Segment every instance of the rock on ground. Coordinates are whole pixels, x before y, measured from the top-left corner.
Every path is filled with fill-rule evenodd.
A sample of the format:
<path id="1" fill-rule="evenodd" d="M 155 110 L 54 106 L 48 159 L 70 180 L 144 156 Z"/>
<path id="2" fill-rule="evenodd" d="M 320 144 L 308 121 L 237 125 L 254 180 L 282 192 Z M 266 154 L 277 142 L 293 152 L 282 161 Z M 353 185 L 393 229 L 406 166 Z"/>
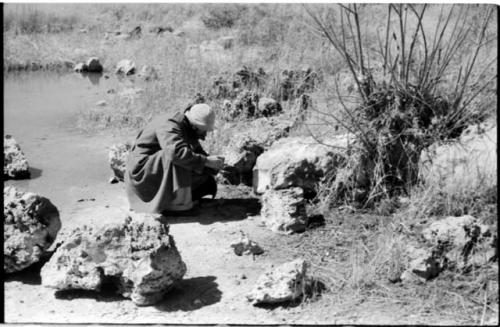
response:
<path id="1" fill-rule="evenodd" d="M 222 154 L 225 158 L 225 166 L 223 170 L 221 170 L 221 174 L 230 184 L 237 185 L 241 183 L 251 186 L 252 182 L 252 170 L 258 157 L 264 150 L 263 146 L 247 135 L 240 137 L 235 135 L 235 139 L 223 150 Z"/>
<path id="2" fill-rule="evenodd" d="M 305 230 L 307 225 L 307 217 L 303 189 L 296 187 L 282 190 L 269 190 L 263 194 L 261 199 L 262 203 L 261 216 L 262 220 L 266 226 L 274 232 L 283 233 L 301 232 Z"/>
<path id="3" fill-rule="evenodd" d="M 74 68 L 74 71 L 77 72 L 81 73 L 83 72 L 87 72 L 88 70 L 88 66 L 84 63 L 77 63 Z"/>
<path id="4" fill-rule="evenodd" d="M 242 254 L 248 255 L 252 254 L 253 255 L 259 255 L 265 252 L 264 251 L 256 242 L 255 242 L 249 239 L 247 235 L 245 233 L 241 232 L 241 234 L 240 239 L 232 243 L 231 246 L 234 250 L 235 254 L 239 256 L 244 255 Z"/>
<path id="5" fill-rule="evenodd" d="M 128 59 L 124 59 L 120 61 L 119 61 L 116 67 L 115 73 L 117 74 L 130 75 L 134 74 L 136 69 L 134 61 Z"/>
<path id="6" fill-rule="evenodd" d="M 146 65 L 144 66 L 143 66 L 138 75 L 140 77 L 146 81 L 151 81 L 160 79 L 159 78 L 159 76 L 155 68 L 151 66 Z"/>
<path id="7" fill-rule="evenodd" d="M 11 178 L 30 178 L 29 166 L 26 158 L 19 145 L 11 135 L 4 135 L 4 177 Z"/>
<path id="8" fill-rule="evenodd" d="M 419 177 L 427 186 L 435 185 L 441 190 L 448 194 L 454 194 L 462 192 L 465 189 L 473 190 L 479 187 L 484 188 L 497 186 L 497 127 L 486 125 L 484 133 L 478 133 L 478 127 L 474 125 L 469 127 L 456 142 L 445 144 L 437 144 L 432 146 L 421 154 L 419 165 Z"/>
<path id="9" fill-rule="evenodd" d="M 122 144 L 116 144 L 111 146 L 108 157 L 109 163 L 114 175 L 111 178 L 111 182 L 124 181 L 124 174 L 125 172 L 127 159 L 131 149 L 131 145 L 128 143 L 124 143 Z"/>
<path id="10" fill-rule="evenodd" d="M 264 150 L 268 148 L 277 140 L 283 137 L 287 136 L 295 121 L 284 115 L 267 118 L 259 118 L 252 121 L 248 121 L 226 124 L 228 130 L 239 132 L 231 135 L 232 141 L 220 152 L 226 159 L 225 166 L 220 175 L 228 182 L 235 185 L 242 183 L 251 186 L 253 179 L 253 169 L 258 156 L 262 154 Z M 215 130 L 214 138 L 222 137 Z"/>
<path id="11" fill-rule="evenodd" d="M 473 266 L 478 267 L 487 265 L 493 261 L 497 255 L 497 236 L 486 226 L 480 223 L 475 217 L 468 215 L 457 217 L 447 217 L 434 222 L 428 227 L 422 231 L 422 235 L 430 247 L 421 249 L 409 246 L 406 251 L 410 261 L 409 267 L 401 276 L 401 280 L 405 282 L 426 281 L 437 277 L 442 270 L 447 269 L 454 269 L 463 270 Z"/>
<path id="12" fill-rule="evenodd" d="M 409 246 L 406 251 L 408 256 L 410 259 L 409 267 L 404 271 L 400 277 L 402 282 L 406 283 L 410 283 L 430 280 L 438 276 L 444 267 L 442 262 L 433 257 L 432 251 L 425 249 L 414 248 L 413 246 Z"/>
<path id="13" fill-rule="evenodd" d="M 283 112 L 283 110 L 279 102 L 271 98 L 263 97 L 261 97 L 258 102 L 258 110 L 259 116 L 266 117 L 274 116 Z"/>
<path id="14" fill-rule="evenodd" d="M 47 199 L 34 193 L 29 193 L 19 192 L 13 187 L 6 187 L 4 190 L 4 271 L 10 273 L 22 270 L 39 261 L 54 241 L 61 226 L 61 222 L 59 218 L 59 213 L 56 207 Z"/>
<path id="15" fill-rule="evenodd" d="M 86 64 L 88 73 L 89 72 L 92 72 L 99 73 L 103 71 L 103 67 L 99 60 L 99 58 L 95 57 L 91 57 L 93 58 L 89 58 Z"/>
<path id="16" fill-rule="evenodd" d="M 247 299 L 254 304 L 260 304 L 269 303 L 269 304 L 286 302 L 294 300 L 303 295 L 310 280 L 307 275 L 307 269 L 308 263 L 302 259 L 298 259 L 279 266 L 273 270 L 269 270 L 259 277 L 254 287 L 248 295 L 247 293 Z"/>
<path id="17" fill-rule="evenodd" d="M 96 228 L 85 226 L 75 229 L 68 235 L 47 264 L 41 269 L 42 285 L 59 290 L 81 289 L 100 291 L 103 285 L 112 284 L 118 293 L 125 297 L 131 298 L 136 305 L 151 305 L 161 300 L 177 281 L 181 280 L 186 271 L 186 267 L 176 247 L 173 237 L 169 234 L 168 227 L 155 220 L 151 215 L 133 215 L 125 218 L 123 224 L 113 223 Z"/>
<path id="18" fill-rule="evenodd" d="M 447 260 L 449 264 L 459 269 L 463 269 L 471 265 L 479 266 L 487 264 L 496 254 L 495 246 L 496 248 L 495 236 L 491 230 L 485 225 L 481 224 L 475 217 L 468 215 L 457 217 L 447 217 L 438 221 L 433 222 L 429 227 L 423 230 L 422 235 L 432 246 L 436 247 Z"/>
<path id="19" fill-rule="evenodd" d="M 347 135 L 341 135 L 324 142 L 327 144 L 320 144 L 311 137 L 291 137 L 282 139 L 273 144 L 269 149 L 259 156 L 253 171 L 253 183 L 254 191 L 260 194 L 264 192 L 268 189 L 282 189 L 290 187 L 300 187 L 313 190 L 316 184 L 321 181 L 325 174 L 335 172 L 338 167 L 345 161 L 345 148 L 347 148 L 349 139 Z"/>
<path id="20" fill-rule="evenodd" d="M 235 37 L 233 36 L 223 36 L 216 40 L 217 44 L 223 48 L 224 49 L 231 49 L 234 45 L 235 41 Z"/>

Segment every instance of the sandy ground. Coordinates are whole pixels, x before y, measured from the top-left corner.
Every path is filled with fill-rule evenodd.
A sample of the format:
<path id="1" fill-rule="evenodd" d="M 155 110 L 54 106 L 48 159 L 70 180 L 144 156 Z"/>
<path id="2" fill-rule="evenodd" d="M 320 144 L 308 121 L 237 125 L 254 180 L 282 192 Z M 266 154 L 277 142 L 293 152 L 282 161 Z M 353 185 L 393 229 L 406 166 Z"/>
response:
<path id="1" fill-rule="evenodd" d="M 77 291 L 58 292 L 41 286 L 40 271 L 42 263 L 19 273 L 6 276 L 4 283 L 5 323 L 59 323 L 174 324 L 433 324 L 456 324 L 452 317 L 446 321 L 436 312 L 429 314 L 414 312 L 395 303 L 362 302 L 355 306 L 344 306 L 334 300 L 335 296 L 326 296 L 294 306 L 255 307 L 248 302 L 245 296 L 265 270 L 300 256 L 306 257 L 312 254 L 286 250 L 299 245 L 310 232 L 288 236 L 275 234 L 262 226 L 259 215 L 260 207 L 258 199 L 251 195 L 249 188 L 220 187 L 218 206 L 202 207 L 203 216 L 170 219 L 170 230 L 188 270 L 182 281 L 155 306 L 138 307 L 130 300 L 113 294 Z M 32 176 L 30 180 L 6 181 L 5 185 L 15 185 L 19 190 L 35 192 L 50 199 L 59 209 L 63 227 L 59 234 L 60 238 L 74 227 L 89 224 L 96 225 L 123 219 L 129 210 L 123 184 L 108 184 L 111 173 L 107 160 L 109 146 L 115 143 L 133 139 L 134 135 L 84 135 L 77 133 L 52 133 L 48 130 L 35 137 L 25 138 L 21 145 L 29 160 Z M 239 238 L 240 230 L 263 247 L 266 253 L 259 256 L 236 256 L 230 246 L 231 242 Z M 330 232 L 327 228 L 315 232 Z"/>
<path id="2" fill-rule="evenodd" d="M 260 274 L 272 266 L 294 259 L 281 255 L 279 249 L 290 245 L 288 236 L 277 235 L 262 226 L 259 215 L 260 205 L 257 198 L 250 196 L 248 188 L 221 187 L 218 196 L 220 205 L 202 208 L 203 215 L 195 217 L 179 217 L 170 220 L 172 234 L 188 270 L 183 280 L 158 304 L 148 307 L 137 307 L 128 299 L 112 294 L 77 291 L 58 292 L 41 286 L 40 270 L 41 264 L 16 274 L 8 275 L 5 282 L 5 323 L 162 323 L 176 324 L 195 323 L 266 324 L 311 323 L 373 323 L 379 316 L 382 321 L 399 321 L 392 311 L 382 308 L 374 310 L 355 312 L 344 312 L 335 307 L 335 303 L 321 300 L 292 307 L 254 307 L 246 300 L 245 295 L 252 287 Z M 87 224 L 98 224 L 123 219 L 128 209 L 123 183 L 109 185 L 108 180 L 111 173 L 107 161 L 108 146 L 121 140 L 120 136 L 83 136 L 76 134 L 50 138 L 44 137 L 23 143 L 23 150 L 30 155 L 30 163 L 32 167 L 32 179 L 20 181 L 7 181 L 5 185 L 14 185 L 20 190 L 36 192 L 50 199 L 59 209 L 63 227 L 60 233 L 61 237 L 76 226 Z M 259 256 L 236 256 L 230 246 L 231 241 L 238 239 L 240 230 L 262 245 L 267 252 Z"/>

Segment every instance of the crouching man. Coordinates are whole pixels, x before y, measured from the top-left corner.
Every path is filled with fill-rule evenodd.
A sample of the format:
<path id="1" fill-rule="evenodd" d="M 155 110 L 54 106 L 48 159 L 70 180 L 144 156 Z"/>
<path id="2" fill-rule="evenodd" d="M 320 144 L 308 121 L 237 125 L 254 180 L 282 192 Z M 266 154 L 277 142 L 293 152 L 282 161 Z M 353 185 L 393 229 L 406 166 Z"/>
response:
<path id="1" fill-rule="evenodd" d="M 215 122 L 215 111 L 206 104 L 196 104 L 186 109 L 184 113 L 178 111 L 172 118 L 165 114 L 157 117 L 140 131 L 135 141 L 128 158 L 125 176 L 126 190 L 131 209 L 137 212 L 160 213 L 168 216 L 171 212 L 180 212 L 192 209 L 194 204 L 204 196 L 209 195 L 215 196 L 217 192 L 217 185 L 213 176 L 222 168 L 225 160 L 221 157 L 208 155 L 200 145 L 199 140 L 204 140 L 208 132 L 213 131 Z"/>

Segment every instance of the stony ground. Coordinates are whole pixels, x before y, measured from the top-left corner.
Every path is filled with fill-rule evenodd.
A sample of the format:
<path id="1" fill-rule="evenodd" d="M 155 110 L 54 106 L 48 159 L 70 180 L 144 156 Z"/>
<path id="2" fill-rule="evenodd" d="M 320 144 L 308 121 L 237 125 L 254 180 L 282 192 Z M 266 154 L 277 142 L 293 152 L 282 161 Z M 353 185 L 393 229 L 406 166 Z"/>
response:
<path id="1" fill-rule="evenodd" d="M 312 229 L 300 234 L 288 236 L 275 234 L 260 224 L 259 216 L 260 204 L 247 187 L 221 187 L 217 203 L 203 203 L 198 216 L 178 217 L 170 220 L 171 230 L 181 254 L 188 267 L 184 280 L 157 305 L 148 307 L 137 307 L 131 301 L 108 292 L 99 293 L 78 291 L 58 292 L 42 287 L 39 273 L 41 264 L 23 272 L 7 276 L 5 283 L 5 322 L 11 323 L 192 323 L 274 324 L 295 323 L 299 324 L 344 323 L 453 323 L 457 321 L 435 313 L 415 312 L 398 304 L 385 301 L 358 301 L 356 305 L 339 301 L 328 292 L 318 299 L 292 305 L 265 307 L 253 307 L 244 297 L 252 287 L 260 274 L 269 268 L 298 257 L 310 257 L 324 255 L 316 251 L 310 240 L 335 240 L 338 225 L 330 224 Z M 111 172 L 107 164 L 107 148 L 102 144 L 111 144 L 121 136 L 102 135 L 83 138 L 76 136 L 65 136 L 67 142 L 52 138 L 36 140 L 24 144 L 25 151 L 31 154 L 32 163 L 38 172 L 30 180 L 6 182 L 24 190 L 29 190 L 46 195 L 59 208 L 63 225 L 60 237 L 76 226 L 87 224 L 101 224 L 109 221 L 121 219 L 128 212 L 123 183 L 110 185 L 107 180 Z M 239 238 L 241 229 L 267 251 L 261 256 L 236 256 L 230 246 L 231 242 Z M 342 216 L 342 221 L 361 219 L 355 215 Z M 349 245 L 335 244 L 339 251 Z M 66 155 L 61 159 L 61 153 Z"/>
<path id="2" fill-rule="evenodd" d="M 377 279 L 378 286 L 349 287 L 361 274 L 354 269 L 364 266 L 355 261 L 356 249 L 370 244 L 370 238 L 374 239 L 380 227 L 391 222 L 389 217 L 338 210 L 327 213 L 326 225 L 310 229 L 303 233 L 285 236 L 273 233 L 261 224 L 259 199 L 246 187 L 221 187 L 217 202 L 203 205 L 198 216 L 180 217 L 170 220 L 170 229 L 188 269 L 183 281 L 158 304 L 150 307 L 137 307 L 131 301 L 108 292 L 97 293 L 80 291 L 58 292 L 41 286 L 40 265 L 20 273 L 7 276 L 5 283 L 5 322 L 10 323 L 145 323 L 196 324 L 207 323 L 258 324 L 475 324 L 482 319 L 481 315 L 469 315 L 469 311 L 458 309 L 444 311 L 441 305 L 446 299 L 439 293 L 441 278 L 424 285 L 405 287 Z M 35 137 L 16 126 L 18 132 L 25 137 L 20 141 L 29 161 L 32 177 L 27 180 L 7 181 L 5 185 L 14 185 L 22 191 L 35 192 L 50 199 L 59 209 L 63 227 L 60 233 L 60 239 L 75 226 L 96 225 L 123 218 L 128 211 L 123 184 L 108 184 L 111 173 L 108 162 L 108 152 L 111 145 L 133 139 L 134 133 L 114 135 L 109 132 L 87 135 L 76 132 L 61 132 L 54 127 L 38 129 Z M 254 307 L 245 298 L 261 273 L 268 269 L 296 258 L 304 258 L 324 268 L 321 272 L 323 277 L 327 277 L 332 288 L 318 298 L 282 306 Z M 265 254 L 258 256 L 236 256 L 229 245 L 240 236 L 241 230 L 264 248 Z M 483 321 L 493 325 L 497 320 L 489 310 Z"/>

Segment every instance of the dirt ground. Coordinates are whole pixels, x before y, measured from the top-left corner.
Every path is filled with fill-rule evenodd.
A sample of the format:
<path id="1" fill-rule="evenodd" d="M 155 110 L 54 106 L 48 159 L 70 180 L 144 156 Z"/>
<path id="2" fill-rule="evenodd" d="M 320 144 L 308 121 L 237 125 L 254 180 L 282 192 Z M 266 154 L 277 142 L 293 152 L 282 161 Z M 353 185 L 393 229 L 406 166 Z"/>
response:
<path id="1" fill-rule="evenodd" d="M 51 323 L 202 324 L 406 324 L 454 324 L 453 319 L 445 320 L 441 317 L 420 314 L 387 302 L 362 302 L 355 306 L 345 306 L 335 302 L 331 295 L 293 305 L 262 307 L 252 306 L 244 297 L 255 283 L 259 275 L 269 268 L 301 256 L 311 256 L 315 253 L 301 253 L 301 243 L 313 233 L 329 233 L 331 228 L 321 227 L 296 235 L 278 235 L 265 228 L 259 218 L 260 204 L 258 198 L 252 195 L 249 188 L 221 186 L 219 191 L 217 205 L 202 206 L 200 216 L 170 218 L 170 230 L 188 270 L 182 281 L 156 305 L 147 307 L 137 307 L 128 299 L 105 292 L 70 291 L 60 292 L 42 287 L 39 273 L 42 263 L 19 273 L 8 275 L 4 283 L 5 291 L 5 323 Z M 124 139 L 118 135 L 97 135 L 84 137 L 75 135 L 44 137 L 23 143 L 23 150 L 30 155 L 33 176 L 31 180 L 7 181 L 5 185 L 14 185 L 21 190 L 36 192 L 50 199 L 59 209 L 63 227 L 59 234 L 61 238 L 74 227 L 86 224 L 97 224 L 123 219 L 128 209 L 123 183 L 109 185 L 108 180 L 111 173 L 107 160 L 108 146 Z M 241 230 L 265 249 L 265 254 L 258 256 L 236 256 L 230 246 L 231 242 L 239 237 Z"/>

